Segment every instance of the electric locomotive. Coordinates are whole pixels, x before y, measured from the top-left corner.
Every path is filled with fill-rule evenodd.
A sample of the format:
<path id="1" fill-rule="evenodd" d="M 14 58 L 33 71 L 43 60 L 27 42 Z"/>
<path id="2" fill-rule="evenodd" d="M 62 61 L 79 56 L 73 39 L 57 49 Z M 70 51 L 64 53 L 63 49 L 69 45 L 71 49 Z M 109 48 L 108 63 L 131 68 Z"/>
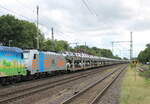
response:
<path id="1" fill-rule="evenodd" d="M 46 52 L 35 50 L 25 50 L 23 51 L 24 61 L 25 67 L 27 71 L 28 76 L 29 75 L 34 75 L 34 74 L 38 75 L 46 73 L 44 74 L 46 74 L 56 71 L 62 71 L 66 69 L 66 63 L 65 56 L 64 56 L 61 54 L 60 54 L 53 52 Z"/>
<path id="2" fill-rule="evenodd" d="M 13 81 L 18 80 L 18 76 L 20 78 L 21 76 L 25 76 L 26 75 L 26 71 L 24 66 L 23 57 L 23 50 L 19 48 L 13 47 L 0 46 L 0 82 L 2 83 L 9 82 L 7 81 L 11 82 L 13 79 Z"/>

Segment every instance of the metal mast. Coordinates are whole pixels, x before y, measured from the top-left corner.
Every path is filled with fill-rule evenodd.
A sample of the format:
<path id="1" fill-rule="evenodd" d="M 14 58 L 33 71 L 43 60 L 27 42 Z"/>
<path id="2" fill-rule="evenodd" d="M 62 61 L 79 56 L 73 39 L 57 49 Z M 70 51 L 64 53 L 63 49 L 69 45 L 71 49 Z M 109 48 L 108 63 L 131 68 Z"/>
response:
<path id="1" fill-rule="evenodd" d="M 54 30 L 52 26 L 51 31 L 52 43 L 52 50 L 55 51 L 55 45 L 54 34 Z"/>
<path id="2" fill-rule="evenodd" d="M 52 36 L 52 41 L 54 41 L 54 35 L 53 28 L 51 28 Z"/>
<path id="3" fill-rule="evenodd" d="M 37 49 L 39 49 L 39 33 L 38 29 L 39 19 L 39 6 L 37 5 L 36 9 L 37 7 Z"/>
<path id="4" fill-rule="evenodd" d="M 133 42 L 132 37 L 132 33 L 131 31 L 130 40 L 130 62 L 132 60 L 133 56 Z"/>

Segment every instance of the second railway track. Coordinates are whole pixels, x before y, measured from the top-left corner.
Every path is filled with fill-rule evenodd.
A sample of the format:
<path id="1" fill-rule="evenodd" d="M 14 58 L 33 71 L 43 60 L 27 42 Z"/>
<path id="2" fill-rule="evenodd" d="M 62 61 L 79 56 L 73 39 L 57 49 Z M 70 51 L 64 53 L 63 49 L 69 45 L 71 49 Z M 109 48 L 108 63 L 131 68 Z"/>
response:
<path id="1" fill-rule="evenodd" d="M 119 68 L 116 70 L 106 75 L 104 78 L 100 79 L 88 86 L 84 89 L 67 99 L 62 103 L 60 104 L 98 104 L 99 99 L 100 99 L 107 90 L 113 83 L 124 70 L 127 67 L 125 66 L 121 68 Z"/>

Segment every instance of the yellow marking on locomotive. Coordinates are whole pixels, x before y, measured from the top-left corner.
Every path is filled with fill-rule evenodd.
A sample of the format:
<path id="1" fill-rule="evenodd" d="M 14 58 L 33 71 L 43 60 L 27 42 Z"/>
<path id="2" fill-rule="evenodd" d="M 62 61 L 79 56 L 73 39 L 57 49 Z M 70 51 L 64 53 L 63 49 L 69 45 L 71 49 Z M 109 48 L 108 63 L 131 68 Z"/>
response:
<path id="1" fill-rule="evenodd" d="M 52 59 L 50 58 L 46 58 L 44 62 L 44 67 L 46 68 L 50 68 L 52 63 Z"/>
<path id="2" fill-rule="evenodd" d="M 44 60 L 44 66 L 45 68 L 49 68 L 50 66 L 50 60 Z"/>
<path id="3" fill-rule="evenodd" d="M 36 69 L 37 65 L 37 60 L 32 60 L 32 69 Z"/>

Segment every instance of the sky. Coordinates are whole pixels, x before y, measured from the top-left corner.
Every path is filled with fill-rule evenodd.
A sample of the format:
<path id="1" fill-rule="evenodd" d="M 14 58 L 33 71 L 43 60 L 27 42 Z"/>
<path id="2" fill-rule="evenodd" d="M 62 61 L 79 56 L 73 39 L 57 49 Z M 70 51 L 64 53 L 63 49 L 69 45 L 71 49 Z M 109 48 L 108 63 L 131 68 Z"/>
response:
<path id="1" fill-rule="evenodd" d="M 54 38 L 58 40 L 65 40 L 69 42 L 72 46 L 76 45 L 72 43 L 78 43 L 78 45 L 84 45 L 85 43 L 90 47 L 94 46 L 100 48 L 112 49 L 112 41 L 130 41 L 130 34 L 132 31 L 133 37 L 133 57 L 137 57 L 137 56 L 140 51 L 145 49 L 145 45 L 149 43 L 150 31 L 150 1 L 148 0 L 90 0 L 0 0 L 0 15 L 11 14 L 17 18 L 25 20 L 36 23 L 36 6 L 39 5 L 39 27 L 42 32 L 46 38 L 51 38 L 51 28 L 54 27 Z M 114 43 L 113 48 L 113 54 L 118 55 L 122 57 L 129 57 L 129 52 L 130 46 L 129 42 L 125 42 L 121 43 Z"/>

